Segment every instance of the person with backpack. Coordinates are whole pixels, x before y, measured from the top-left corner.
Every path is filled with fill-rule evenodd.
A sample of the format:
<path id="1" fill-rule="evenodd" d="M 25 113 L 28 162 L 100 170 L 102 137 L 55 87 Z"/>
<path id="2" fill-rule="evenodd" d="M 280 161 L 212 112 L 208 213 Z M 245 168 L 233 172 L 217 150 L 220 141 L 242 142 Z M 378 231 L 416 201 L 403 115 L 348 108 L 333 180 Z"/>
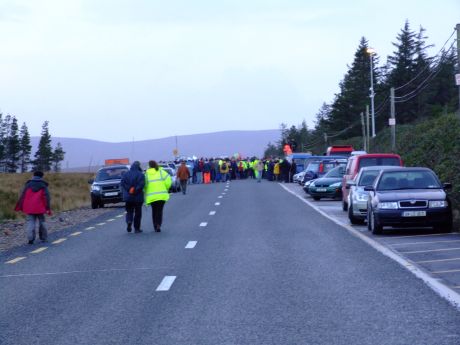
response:
<path id="1" fill-rule="evenodd" d="M 48 183 L 43 180 L 44 173 L 40 171 L 35 171 L 31 180 L 27 181 L 24 187 L 19 200 L 16 205 L 15 211 L 21 211 L 27 215 L 26 225 L 28 241 L 28 244 L 33 244 L 36 237 L 35 225 L 38 220 L 39 226 L 39 237 L 42 242 L 47 242 L 48 233 L 45 224 L 45 213 L 51 216 L 50 197 L 48 189 Z"/>
<path id="2" fill-rule="evenodd" d="M 185 163 L 185 161 L 182 161 L 181 164 L 178 169 L 176 175 L 180 182 L 181 190 L 184 196 L 186 194 L 187 184 L 188 181 L 190 177 L 190 173 Z"/>
<path id="3" fill-rule="evenodd" d="M 221 178 L 222 182 L 226 182 L 227 180 L 228 175 L 229 171 L 229 162 L 226 160 L 224 160 L 221 165 L 220 168 Z"/>
<path id="4" fill-rule="evenodd" d="M 123 200 L 125 203 L 126 214 L 127 232 L 131 232 L 133 221 L 135 233 L 139 233 L 143 232 L 140 228 L 142 215 L 142 207 L 144 200 L 144 193 L 145 179 L 139 162 L 135 161 L 131 166 L 130 171 L 124 174 L 121 181 L 121 187 L 123 195 Z"/>

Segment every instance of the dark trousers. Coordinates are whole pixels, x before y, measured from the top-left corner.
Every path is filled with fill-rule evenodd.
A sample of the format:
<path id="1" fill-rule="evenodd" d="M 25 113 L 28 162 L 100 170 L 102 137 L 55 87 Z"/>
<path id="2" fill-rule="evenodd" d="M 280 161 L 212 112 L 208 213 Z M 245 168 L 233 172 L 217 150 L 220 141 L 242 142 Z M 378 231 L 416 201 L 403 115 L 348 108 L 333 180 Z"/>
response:
<path id="1" fill-rule="evenodd" d="M 183 194 L 186 194 L 187 184 L 188 180 L 180 180 L 181 190 Z"/>
<path id="2" fill-rule="evenodd" d="M 165 201 L 161 200 L 160 201 L 156 201 L 151 203 L 152 213 L 152 217 L 154 228 L 157 229 L 161 227 L 162 223 L 163 214 L 163 210 L 165 203 Z"/>
<path id="3" fill-rule="evenodd" d="M 126 222 L 129 223 L 133 223 L 134 221 L 134 227 L 136 230 L 140 229 L 142 214 L 142 202 L 126 202 L 125 208 L 126 210 Z"/>

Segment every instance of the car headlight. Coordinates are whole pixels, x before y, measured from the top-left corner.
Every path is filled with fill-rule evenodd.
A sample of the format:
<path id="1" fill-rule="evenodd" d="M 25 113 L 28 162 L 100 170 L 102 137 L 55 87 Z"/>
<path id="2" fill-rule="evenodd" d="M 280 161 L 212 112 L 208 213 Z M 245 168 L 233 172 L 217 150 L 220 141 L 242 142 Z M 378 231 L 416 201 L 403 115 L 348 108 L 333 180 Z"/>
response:
<path id="1" fill-rule="evenodd" d="M 97 192 L 101 190 L 101 186 L 97 185 L 92 185 L 91 187 L 91 191 L 97 191 Z"/>
<path id="2" fill-rule="evenodd" d="M 368 194 L 364 193 L 355 193 L 354 192 L 353 197 L 355 201 L 359 201 L 363 202 L 368 200 Z"/>
<path id="3" fill-rule="evenodd" d="M 429 208 L 446 208 L 448 206 L 448 202 L 445 200 L 439 200 L 437 201 L 429 201 Z"/>
<path id="4" fill-rule="evenodd" d="M 335 183 L 330 185 L 330 187 L 335 188 L 337 188 L 341 186 L 341 182 L 337 182 Z"/>
<path id="5" fill-rule="evenodd" d="M 397 202 L 381 202 L 379 203 L 378 204 L 378 208 L 381 209 L 398 209 L 398 205 Z"/>

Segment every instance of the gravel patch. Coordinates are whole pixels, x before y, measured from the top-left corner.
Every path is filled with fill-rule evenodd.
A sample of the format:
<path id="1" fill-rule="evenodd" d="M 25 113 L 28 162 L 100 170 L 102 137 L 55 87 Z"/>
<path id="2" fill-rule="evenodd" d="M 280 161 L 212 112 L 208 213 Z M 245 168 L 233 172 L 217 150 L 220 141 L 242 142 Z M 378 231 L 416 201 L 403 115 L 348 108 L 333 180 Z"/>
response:
<path id="1" fill-rule="evenodd" d="M 97 209 L 92 209 L 88 207 L 67 211 L 52 215 L 51 217 L 45 215 L 47 229 L 49 234 L 89 221 L 102 215 L 113 211 L 118 207 L 114 206 Z M 27 236 L 25 226 L 25 219 L 21 220 L 11 220 L 0 223 L 0 253 L 11 249 L 15 247 L 21 246 L 27 243 Z"/>

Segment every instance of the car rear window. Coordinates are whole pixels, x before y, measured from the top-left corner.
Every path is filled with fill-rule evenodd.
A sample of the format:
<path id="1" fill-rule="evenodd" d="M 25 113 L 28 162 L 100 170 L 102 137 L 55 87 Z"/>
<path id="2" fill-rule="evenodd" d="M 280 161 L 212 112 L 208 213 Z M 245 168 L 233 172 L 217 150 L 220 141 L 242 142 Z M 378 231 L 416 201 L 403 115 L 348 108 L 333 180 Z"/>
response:
<path id="1" fill-rule="evenodd" d="M 395 157 L 383 157 L 375 158 L 368 157 L 364 158 L 359 159 L 359 168 L 358 170 L 364 167 L 375 166 L 379 166 L 383 165 L 388 166 L 400 166 L 400 162 L 399 158 Z"/>

